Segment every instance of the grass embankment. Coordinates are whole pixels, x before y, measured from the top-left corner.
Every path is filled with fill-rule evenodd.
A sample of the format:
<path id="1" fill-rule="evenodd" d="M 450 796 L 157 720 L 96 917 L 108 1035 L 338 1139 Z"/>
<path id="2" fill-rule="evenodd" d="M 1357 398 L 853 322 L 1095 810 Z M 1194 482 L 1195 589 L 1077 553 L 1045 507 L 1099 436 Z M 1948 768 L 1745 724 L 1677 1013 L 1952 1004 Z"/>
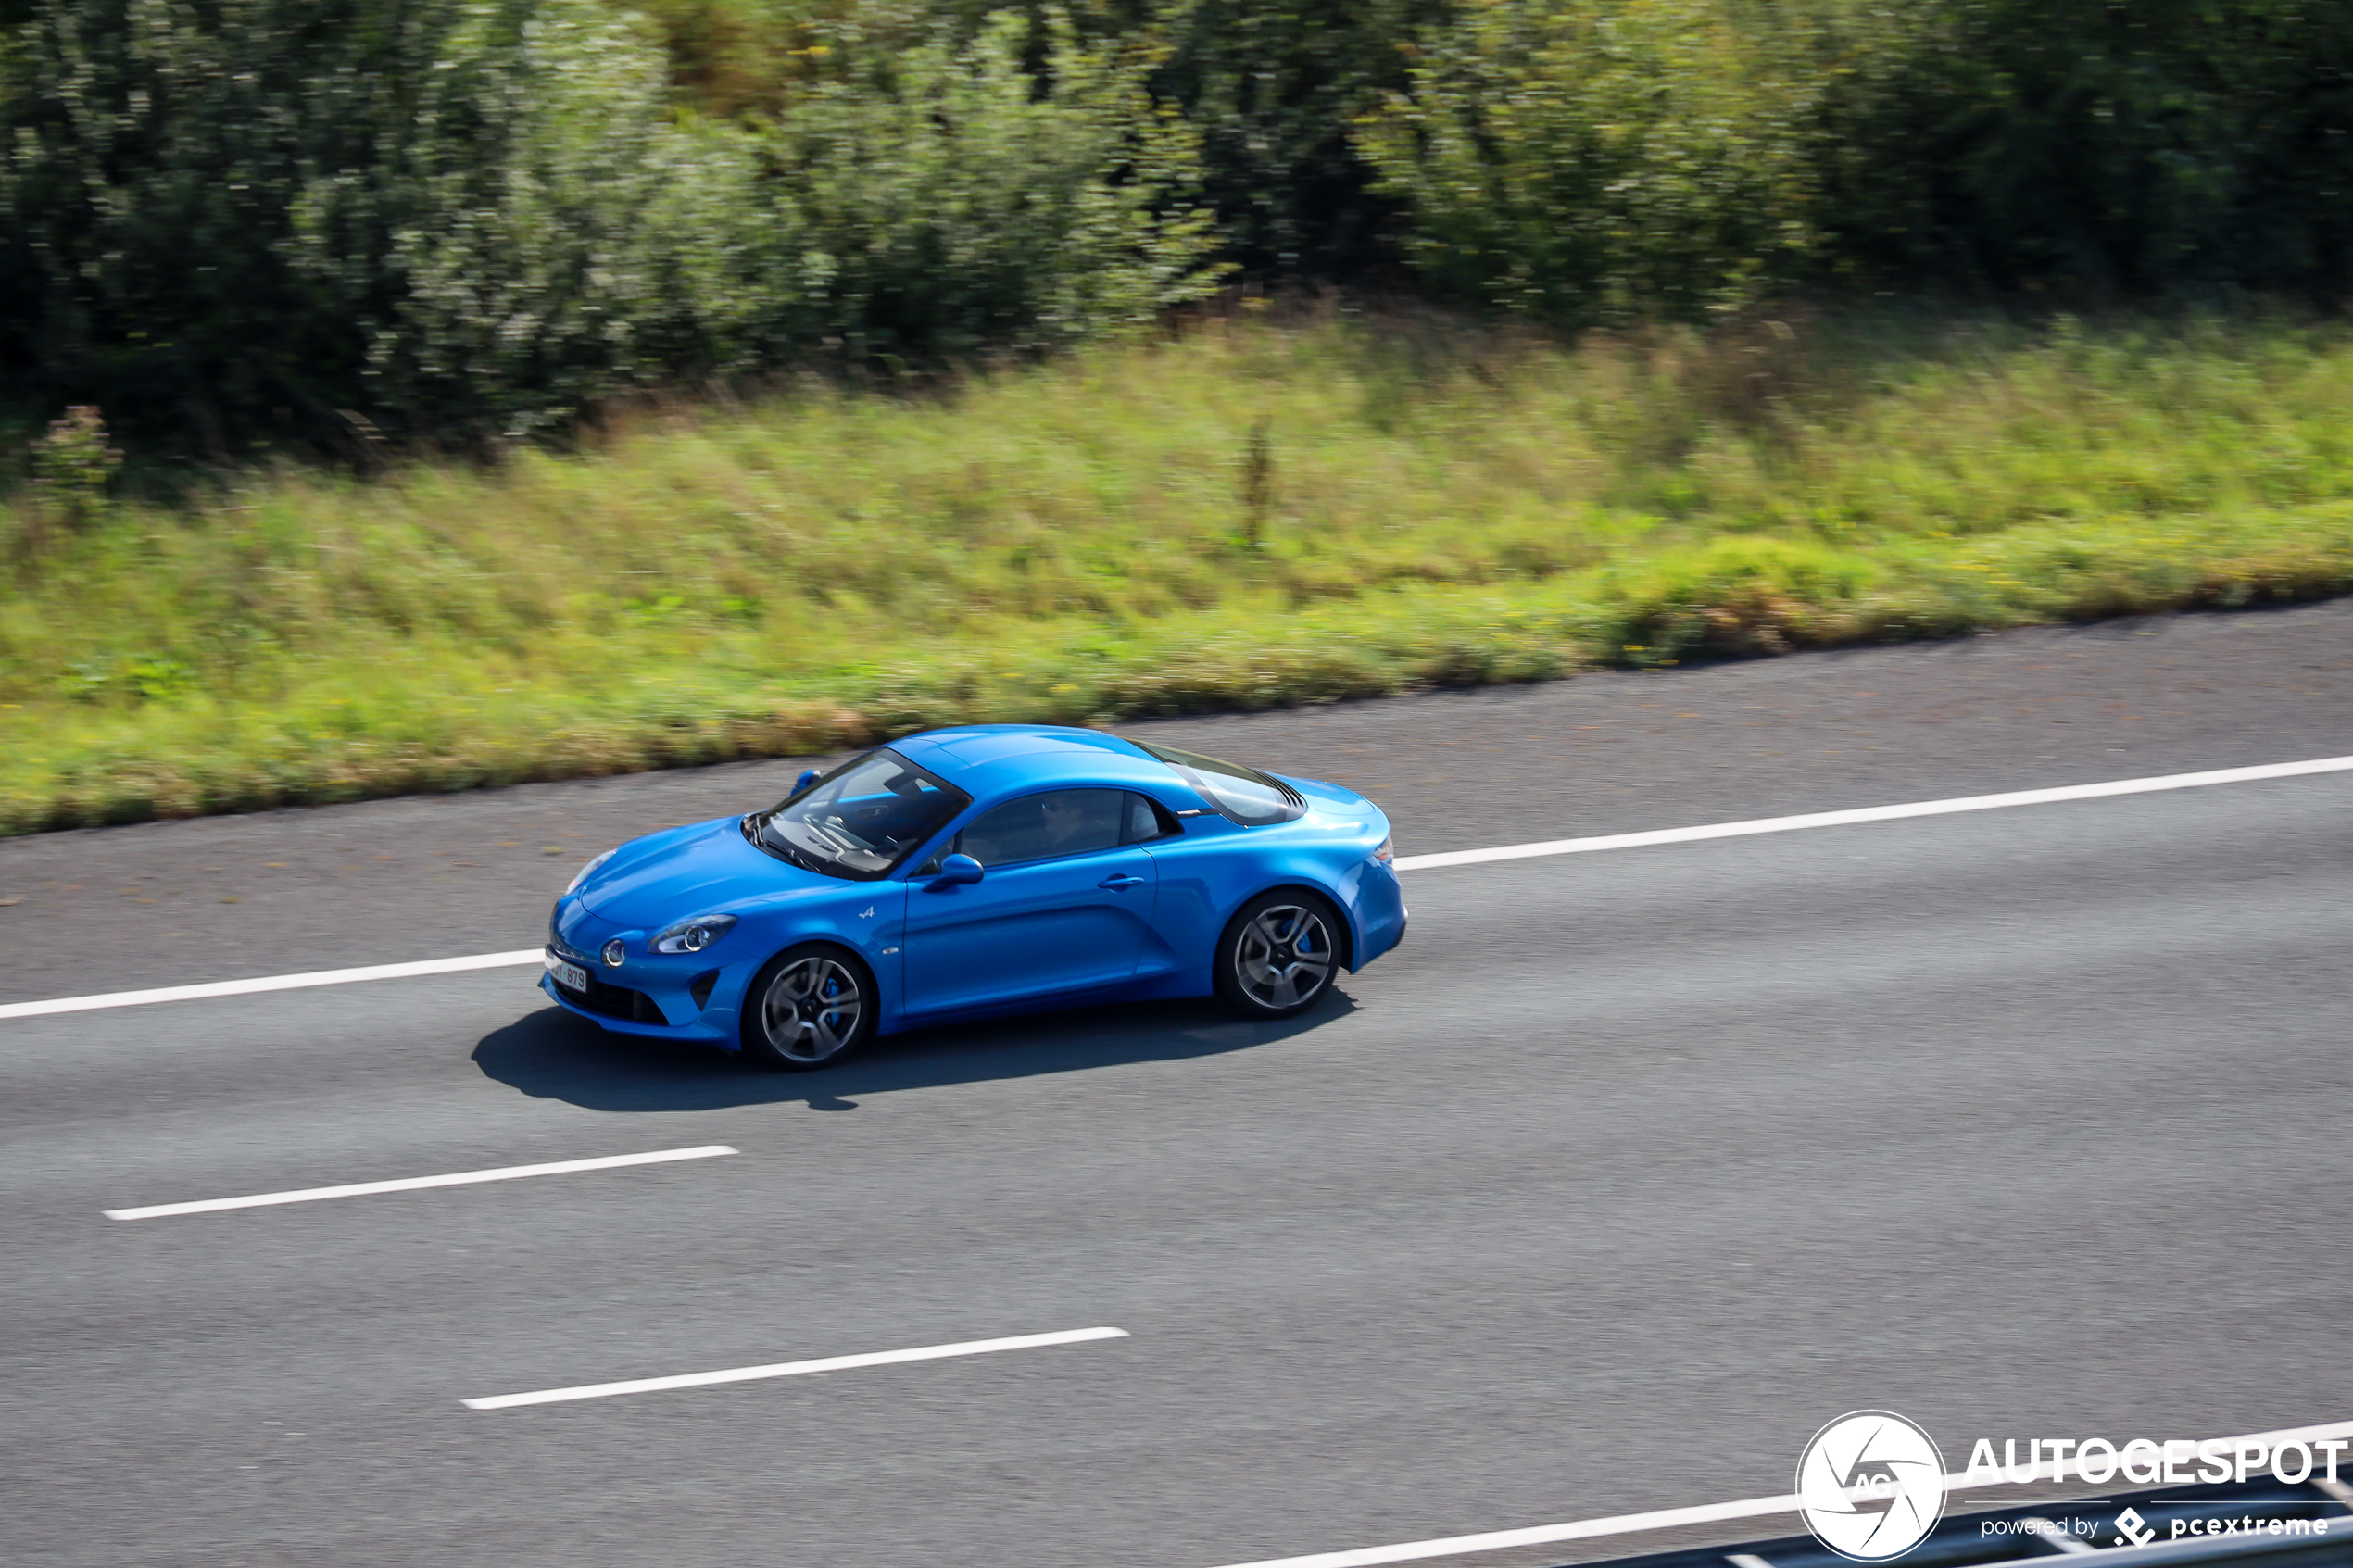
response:
<path id="1" fill-rule="evenodd" d="M 301 470 L 245 475 L 181 509 L 125 506 L 21 553 L 0 612 L 0 832 L 602 772 L 834 746 L 957 719 L 1088 721 L 1561 675 L 1579 669 L 2338 593 L 2353 583 L 2353 330 L 2267 319 L 2052 328 L 1850 318 L 1561 347 L 1428 320 L 1212 325 L 1169 344 L 1105 347 L 1044 369 L 973 377 L 944 396 L 910 400 L 808 389 L 757 407 L 643 420 L 572 455 L 522 451 L 496 470 L 419 462 L 366 483 Z"/>

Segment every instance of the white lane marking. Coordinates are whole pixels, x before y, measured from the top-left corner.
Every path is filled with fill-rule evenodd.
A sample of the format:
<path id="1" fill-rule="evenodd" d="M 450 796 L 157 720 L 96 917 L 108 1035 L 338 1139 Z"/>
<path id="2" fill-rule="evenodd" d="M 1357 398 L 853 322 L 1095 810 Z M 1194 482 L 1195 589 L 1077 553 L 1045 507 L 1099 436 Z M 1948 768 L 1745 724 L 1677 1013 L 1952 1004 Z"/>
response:
<path id="1" fill-rule="evenodd" d="M 484 1411 L 740 1382 L 1076 1343 L 1128 1336 L 1126 1330 L 1106 1326 L 950 1344 L 908 1349 L 857 1354 L 798 1361 L 465 1399 L 460 1402 L 468 1409 Z"/>
<path id="2" fill-rule="evenodd" d="M 0 1004 L 0 1019 L 33 1016 L 235 996 L 368 981 L 404 978 L 544 962 L 543 948 L 208 983 L 43 1000 Z"/>
<path id="3" fill-rule="evenodd" d="M 1399 871 L 1438 868 L 1558 855 L 1603 851 L 2125 796 L 2353 771 L 2353 756 L 2334 758 L 2123 780 L 2103 783 L 1634 833 L 1567 839 L 1397 858 L 1394 863 Z"/>
<path id="4" fill-rule="evenodd" d="M 1480 1553 L 1524 1546 L 1542 1545 L 1796 1512 L 1801 1499 L 1793 1495 L 1685 1507 L 1561 1524 L 1234 1564 L 1229 1568 L 1374 1568 L 1382 1564 Z M 2335 1436 L 2353 1436 L 2353 1419 L 2218 1440 L 2226 1445 L 2262 1444 L 2268 1448 Z M 2005 1480 L 1971 1479 L 1966 1471 L 1945 1475 L 1947 1491 L 1980 1490 L 2012 1485 Z"/>
<path id="5" fill-rule="evenodd" d="M 1406 871 L 1655 846 L 2303 776 L 2353 770 L 2351 756 L 1975 797 L 1403 857 L 1393 862 L 1398 871 Z M 543 950 L 535 949 L 43 1000 L 0 1004 L 0 1020 L 542 963 Z"/>
<path id="6" fill-rule="evenodd" d="M 105 1210 L 106 1216 L 120 1222 L 492 1182 L 719 1157 L 739 1153 L 734 1147 L 719 1145 L 373 1182 L 231 1198 Z"/>

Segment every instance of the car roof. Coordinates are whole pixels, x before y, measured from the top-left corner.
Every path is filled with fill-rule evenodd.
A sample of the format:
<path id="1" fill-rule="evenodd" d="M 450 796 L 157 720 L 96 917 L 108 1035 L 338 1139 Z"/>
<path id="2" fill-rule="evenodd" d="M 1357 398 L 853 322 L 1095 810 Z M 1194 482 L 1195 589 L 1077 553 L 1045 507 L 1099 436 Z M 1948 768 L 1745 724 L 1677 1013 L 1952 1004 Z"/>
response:
<path id="1" fill-rule="evenodd" d="M 1034 724 L 979 724 L 926 732 L 888 743 L 892 750 L 979 799 L 1054 784 L 1145 786 L 1182 784 L 1174 770 L 1125 739 L 1098 730 Z"/>

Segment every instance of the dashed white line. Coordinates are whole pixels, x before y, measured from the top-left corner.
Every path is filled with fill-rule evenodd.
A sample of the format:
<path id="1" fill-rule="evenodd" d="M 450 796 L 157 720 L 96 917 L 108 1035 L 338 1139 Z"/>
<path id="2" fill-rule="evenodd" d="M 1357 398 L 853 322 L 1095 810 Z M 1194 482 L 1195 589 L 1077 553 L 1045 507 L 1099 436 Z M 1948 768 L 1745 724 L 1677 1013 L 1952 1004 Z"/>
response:
<path id="1" fill-rule="evenodd" d="M 2353 756 L 2334 758 L 2114 781 L 2101 783 L 1617 834 L 1602 835 L 1398 858 L 1394 863 L 1402 872 L 1579 853 L 1596 852 L 2119 797 L 2353 771 Z"/>
<path id="2" fill-rule="evenodd" d="M 15 1003 L 0 1004 L 0 1019 L 35 1016 L 245 995 L 371 981 L 414 977 L 543 962 L 543 949 L 533 949 L 307 972 Z"/>
<path id="3" fill-rule="evenodd" d="M 1115 1327 L 1096 1327 L 869 1353 L 464 1399 L 464 1408 L 484 1411 L 694 1387 L 1069 1344 L 1129 1336 L 1126 1331 Z"/>
<path id="4" fill-rule="evenodd" d="M 1518 1547 L 1546 1545 L 1797 1512 L 1801 1499 L 1792 1495 L 1692 1506 L 1559 1524 L 1233 1564 L 1228 1568 L 1378 1568 L 1383 1564 L 1478 1554 Z M 2353 1419 L 2218 1440 L 2234 1449 L 2241 1445 L 2261 1444 L 2269 1448 L 2336 1436 L 2353 1436 Z M 1947 1491 L 1988 1489 L 2011 1484 L 1958 1472 L 1944 1476 Z"/>
<path id="5" fill-rule="evenodd" d="M 121 1222 L 493 1182 L 736 1155 L 740 1151 L 730 1146 L 717 1145 L 354 1184 L 220 1198 L 104 1210 L 106 1216 Z"/>
<path id="6" fill-rule="evenodd" d="M 1427 870 L 1535 858 L 1597 852 L 2119 797 L 2353 771 L 2353 756 L 2298 761 L 1652 831 L 1600 835 L 1401 857 L 1394 863 L 1399 871 Z M 0 1004 L 0 1020 L 182 1001 L 542 963 L 542 949 L 532 949 L 31 1001 Z"/>

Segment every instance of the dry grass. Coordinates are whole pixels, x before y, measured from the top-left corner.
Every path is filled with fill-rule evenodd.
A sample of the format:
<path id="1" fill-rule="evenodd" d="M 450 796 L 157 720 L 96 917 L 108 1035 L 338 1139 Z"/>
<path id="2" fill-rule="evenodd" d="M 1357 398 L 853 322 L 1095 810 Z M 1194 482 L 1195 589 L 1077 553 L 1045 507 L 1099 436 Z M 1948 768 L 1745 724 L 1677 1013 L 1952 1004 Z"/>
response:
<path id="1" fill-rule="evenodd" d="M 1545 678 L 1585 668 L 2344 590 L 2353 573 L 2353 332 L 2266 317 L 2077 325 L 1841 315 L 1565 345 L 1430 317 L 1329 314 L 1280 325 L 1244 319 L 900 398 L 807 385 L 750 407 L 636 414 L 573 452 L 522 451 L 496 470 L 413 462 L 368 483 L 299 470 L 242 475 L 182 508 L 119 506 L 80 535 L 20 547 L 41 497 L 15 498 L 16 580 L 0 608 L 0 832 L 810 750 L 954 718 L 1085 718 L 1313 701 L 1430 684 Z"/>

